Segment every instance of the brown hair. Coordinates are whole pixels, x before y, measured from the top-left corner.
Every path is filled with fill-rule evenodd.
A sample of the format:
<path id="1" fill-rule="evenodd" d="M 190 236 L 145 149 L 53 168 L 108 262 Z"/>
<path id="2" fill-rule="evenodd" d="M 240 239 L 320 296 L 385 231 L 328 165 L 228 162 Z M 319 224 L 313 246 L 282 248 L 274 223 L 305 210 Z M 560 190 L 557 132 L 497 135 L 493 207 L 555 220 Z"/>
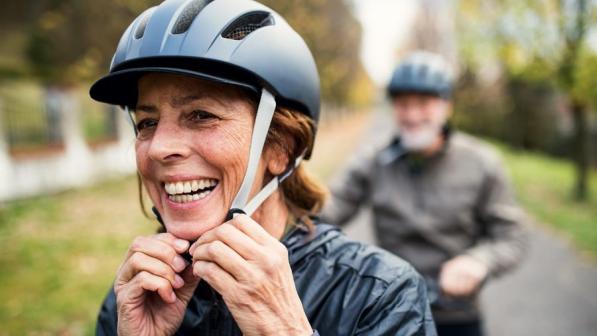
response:
<path id="1" fill-rule="evenodd" d="M 279 107 L 274 114 L 266 140 L 266 146 L 274 146 L 276 150 L 280 150 L 288 157 L 290 164 L 307 148 L 313 147 L 315 127 L 313 120 L 304 114 L 285 108 Z M 281 185 L 281 191 L 285 202 L 292 216 L 298 219 L 308 227 L 311 232 L 314 228 L 310 216 L 316 214 L 322 207 L 327 193 L 326 189 L 312 177 L 308 173 L 301 163 L 294 172 Z"/>

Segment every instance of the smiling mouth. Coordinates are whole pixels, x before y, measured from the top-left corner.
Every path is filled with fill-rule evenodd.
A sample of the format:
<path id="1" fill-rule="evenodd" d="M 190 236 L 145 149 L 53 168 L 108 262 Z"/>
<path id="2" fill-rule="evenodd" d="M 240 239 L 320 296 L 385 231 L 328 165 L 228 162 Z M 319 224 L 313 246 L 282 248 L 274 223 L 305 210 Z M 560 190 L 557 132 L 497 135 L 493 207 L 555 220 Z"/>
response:
<path id="1" fill-rule="evenodd" d="M 176 203 L 188 203 L 194 201 L 200 200 L 206 197 L 214 190 L 218 183 L 218 181 L 214 179 L 200 179 L 194 180 L 172 182 L 168 182 L 164 183 L 164 188 L 170 200 Z"/>

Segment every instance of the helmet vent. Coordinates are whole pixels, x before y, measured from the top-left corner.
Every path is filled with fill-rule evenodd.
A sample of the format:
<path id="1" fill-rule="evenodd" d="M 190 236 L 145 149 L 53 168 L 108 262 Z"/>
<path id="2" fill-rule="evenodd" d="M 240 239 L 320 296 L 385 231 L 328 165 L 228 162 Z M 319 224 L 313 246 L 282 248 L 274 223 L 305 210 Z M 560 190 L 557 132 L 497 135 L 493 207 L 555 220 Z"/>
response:
<path id="1" fill-rule="evenodd" d="M 238 18 L 227 27 L 222 34 L 224 38 L 236 40 L 241 40 L 254 31 L 263 27 L 269 26 L 274 24 L 273 18 L 270 13 L 264 12 L 252 12 L 242 16 Z"/>
<path id="2" fill-rule="evenodd" d="M 135 32 L 134 38 L 137 39 L 139 39 L 143 37 L 146 27 L 150 17 L 151 17 L 151 13 L 148 13 L 142 17 L 140 23 L 139 23 Z"/>
<path id="3" fill-rule="evenodd" d="M 214 0 L 194 0 L 189 3 L 183 10 L 174 25 L 172 30 L 172 34 L 180 34 L 186 32 L 189 28 L 195 18 L 201 11 L 201 10 Z"/>

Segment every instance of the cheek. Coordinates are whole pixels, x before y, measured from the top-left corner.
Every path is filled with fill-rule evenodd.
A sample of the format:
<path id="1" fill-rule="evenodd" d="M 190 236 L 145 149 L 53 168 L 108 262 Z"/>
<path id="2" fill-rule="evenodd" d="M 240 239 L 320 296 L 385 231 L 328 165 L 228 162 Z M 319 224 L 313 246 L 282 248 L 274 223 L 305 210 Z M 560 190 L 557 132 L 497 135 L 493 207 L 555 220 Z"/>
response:
<path id="1" fill-rule="evenodd" d="M 149 142 L 145 141 L 137 141 L 135 144 L 135 151 L 137 167 L 138 170 L 141 175 L 147 177 L 150 173 L 151 165 L 151 161 L 148 152 L 149 146 Z"/>
<path id="2" fill-rule="evenodd" d="M 447 114 L 446 110 L 442 108 L 439 108 L 429 113 L 429 121 L 435 125 L 442 125 L 446 122 L 447 118 Z"/>
<path id="3" fill-rule="evenodd" d="M 148 154 L 149 142 L 141 142 L 137 141 L 135 145 L 136 161 L 138 171 L 141 177 L 142 182 L 146 189 L 149 193 L 152 199 L 155 199 L 154 194 L 159 194 L 158 188 L 152 182 L 151 175 L 152 177 L 152 163 Z"/>
<path id="4" fill-rule="evenodd" d="M 198 151 L 207 163 L 219 170 L 227 193 L 227 198 L 233 197 L 232 193 L 239 188 L 243 178 L 247 164 L 252 130 L 249 126 L 239 125 L 235 127 L 223 127 L 204 134 L 198 142 Z"/>

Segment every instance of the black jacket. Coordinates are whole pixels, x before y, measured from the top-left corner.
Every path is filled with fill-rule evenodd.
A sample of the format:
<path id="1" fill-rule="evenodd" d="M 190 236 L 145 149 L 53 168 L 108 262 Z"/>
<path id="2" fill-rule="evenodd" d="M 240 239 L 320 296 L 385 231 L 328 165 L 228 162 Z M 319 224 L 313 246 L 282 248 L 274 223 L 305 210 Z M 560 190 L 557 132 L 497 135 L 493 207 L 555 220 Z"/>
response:
<path id="1" fill-rule="evenodd" d="M 435 327 L 431 316 L 424 282 L 412 267 L 402 260 L 381 249 L 348 239 L 334 226 L 319 223 L 314 234 L 310 236 L 304 229 L 294 229 L 282 241 L 289 250 L 289 257 L 294 276 L 296 287 L 311 325 L 323 336 L 342 335 L 436 335 Z M 242 335 L 221 297 L 202 280 L 188 306 L 177 335 Z M 116 335 L 117 317 L 115 295 L 111 289 L 103 304 L 99 315 L 96 333 L 100 335 Z"/>

